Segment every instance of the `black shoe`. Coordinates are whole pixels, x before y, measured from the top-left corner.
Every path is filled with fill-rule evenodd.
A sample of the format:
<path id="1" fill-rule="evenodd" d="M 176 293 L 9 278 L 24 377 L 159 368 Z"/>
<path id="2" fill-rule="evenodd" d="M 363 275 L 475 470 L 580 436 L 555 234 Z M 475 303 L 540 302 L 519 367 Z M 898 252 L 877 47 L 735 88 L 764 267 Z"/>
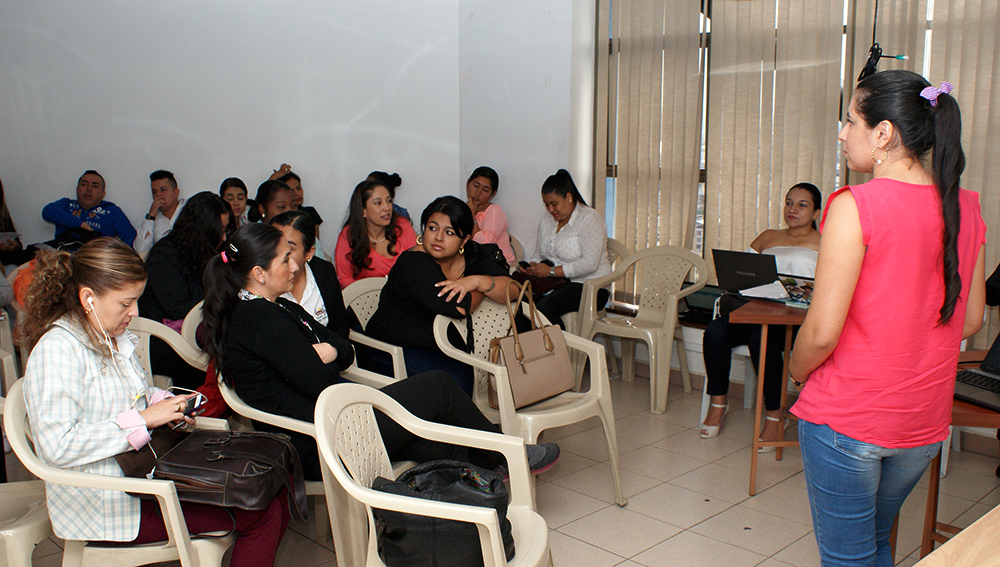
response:
<path id="1" fill-rule="evenodd" d="M 535 475 L 543 473 L 552 467 L 558 460 L 560 456 L 560 449 L 558 445 L 554 443 L 546 443 L 542 444 L 528 444 L 525 446 L 530 474 Z M 495 467 L 495 471 L 503 475 L 505 480 L 509 480 L 509 472 L 506 464 Z"/>

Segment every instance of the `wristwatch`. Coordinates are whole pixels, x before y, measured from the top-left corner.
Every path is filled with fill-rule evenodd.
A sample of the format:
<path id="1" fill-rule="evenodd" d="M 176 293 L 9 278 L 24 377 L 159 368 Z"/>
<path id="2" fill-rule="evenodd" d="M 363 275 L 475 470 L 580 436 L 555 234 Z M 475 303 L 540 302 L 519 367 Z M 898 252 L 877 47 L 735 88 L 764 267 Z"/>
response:
<path id="1" fill-rule="evenodd" d="M 156 219 L 157 218 L 147 213 L 145 216 L 145 219 L 155 221 Z"/>
<path id="2" fill-rule="evenodd" d="M 548 275 L 549 277 L 553 277 L 556 275 L 554 269 L 555 271 L 555 267 L 554 266 L 550 266 L 549 274 Z"/>

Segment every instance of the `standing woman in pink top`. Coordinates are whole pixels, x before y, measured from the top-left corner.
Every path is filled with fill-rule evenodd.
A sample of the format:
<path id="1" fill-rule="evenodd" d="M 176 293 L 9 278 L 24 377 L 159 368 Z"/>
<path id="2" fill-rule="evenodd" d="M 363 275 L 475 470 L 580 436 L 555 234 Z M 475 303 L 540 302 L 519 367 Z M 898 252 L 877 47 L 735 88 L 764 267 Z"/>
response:
<path id="1" fill-rule="evenodd" d="M 491 201 L 498 191 L 499 185 L 498 174 L 492 168 L 485 166 L 480 166 L 473 171 L 466 184 L 467 202 L 474 215 L 473 241 L 483 244 L 492 243 L 497 245 L 503 253 L 509 266 L 513 266 L 515 262 L 515 257 L 507 229 L 507 219 L 503 210 Z"/>
<path id="2" fill-rule="evenodd" d="M 909 71 L 885 71 L 865 77 L 857 86 L 839 137 L 850 170 L 874 174 L 870 182 L 844 188 L 829 198 L 824 218 L 813 299 L 790 360 L 790 377 L 803 391 L 791 411 L 800 418 L 799 435 L 814 527 L 823 566 L 893 565 L 889 541 L 894 516 L 947 437 L 960 341 L 980 330 L 985 304 L 984 259 L 985 229 L 977 194 L 958 187 L 965 160 L 961 145 L 961 116 L 948 82 L 935 89 L 921 76 Z"/>
<path id="3" fill-rule="evenodd" d="M 372 277 L 386 277 L 400 253 L 416 245 L 416 234 L 411 224 L 396 213 L 393 205 L 393 196 L 383 182 L 367 180 L 356 186 L 350 202 L 348 218 L 340 234 L 336 245 L 334 262 L 341 287 L 345 289 L 356 280 Z"/>

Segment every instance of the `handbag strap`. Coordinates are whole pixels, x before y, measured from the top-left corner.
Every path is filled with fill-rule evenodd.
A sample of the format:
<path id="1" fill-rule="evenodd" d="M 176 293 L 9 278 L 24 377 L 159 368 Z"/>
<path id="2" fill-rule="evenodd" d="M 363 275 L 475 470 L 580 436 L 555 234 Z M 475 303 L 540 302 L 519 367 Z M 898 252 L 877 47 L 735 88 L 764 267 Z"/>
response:
<path id="1" fill-rule="evenodd" d="M 307 507 L 307 498 L 299 455 L 294 447 L 286 436 L 264 432 L 253 432 L 254 436 L 268 438 L 280 442 L 289 450 L 292 460 L 290 472 L 283 464 L 258 453 L 234 451 L 220 451 L 219 454 L 224 458 L 247 458 L 261 461 L 277 469 L 286 489 L 293 495 L 289 500 L 289 507 L 293 521 L 298 522 L 304 521 L 308 512 Z M 239 437 L 243 435 L 238 432 L 231 432 L 230 437 Z"/>
<path id="2" fill-rule="evenodd" d="M 542 325 L 539 313 L 535 305 L 531 288 L 531 282 L 529 281 L 521 285 L 516 304 L 519 308 L 525 296 L 527 296 L 529 307 L 530 319 L 533 330 L 541 329 L 543 336 L 543 341 L 546 351 L 553 352 L 555 347 L 544 325 Z M 521 363 L 524 359 L 524 354 L 522 349 L 515 319 L 516 314 L 510 298 L 509 287 L 505 287 L 506 294 L 505 298 L 511 325 L 515 346 L 515 358 Z M 513 285 L 518 286 L 517 282 L 512 279 L 508 281 L 507 286 Z"/>

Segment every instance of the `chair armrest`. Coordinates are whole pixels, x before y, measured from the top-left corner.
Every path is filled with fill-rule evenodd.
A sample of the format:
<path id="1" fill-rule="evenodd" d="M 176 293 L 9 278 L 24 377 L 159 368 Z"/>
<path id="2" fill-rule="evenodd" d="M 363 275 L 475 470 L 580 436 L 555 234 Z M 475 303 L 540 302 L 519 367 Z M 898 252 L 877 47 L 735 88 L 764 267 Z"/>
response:
<path id="1" fill-rule="evenodd" d="M 369 386 L 378 389 L 396 382 L 397 379 L 379 374 L 359 367 L 355 364 L 341 372 L 341 377 L 349 381 Z"/>
<path id="2" fill-rule="evenodd" d="M 402 347 L 384 342 L 370 337 L 352 329 L 349 335 L 350 340 L 388 353 L 392 358 L 393 364 L 393 374 L 396 379 L 403 379 L 407 377 L 407 373 L 405 365 L 404 353 Z"/>
<path id="3" fill-rule="evenodd" d="M 195 418 L 195 429 L 211 430 L 226 431 L 230 430 L 229 422 L 225 419 L 199 416 Z"/>
<path id="4" fill-rule="evenodd" d="M 254 420 L 299 433 L 315 438 L 315 426 L 310 423 L 287 417 L 265 412 L 249 405 L 244 401 L 226 384 L 220 380 L 219 388 L 224 400 L 233 411 L 238 414 Z"/>

